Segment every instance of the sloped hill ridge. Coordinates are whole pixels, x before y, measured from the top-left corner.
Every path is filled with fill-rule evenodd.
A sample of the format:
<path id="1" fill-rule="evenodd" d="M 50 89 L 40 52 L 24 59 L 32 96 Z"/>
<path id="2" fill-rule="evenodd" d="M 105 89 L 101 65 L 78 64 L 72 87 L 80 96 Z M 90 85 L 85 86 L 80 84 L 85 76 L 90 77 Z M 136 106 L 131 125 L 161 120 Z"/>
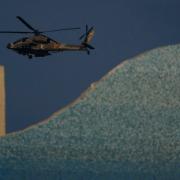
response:
<path id="1" fill-rule="evenodd" d="M 24 172 L 33 174 L 39 171 L 46 172 L 50 171 L 55 173 L 64 171 L 73 172 L 85 171 L 92 172 L 118 172 L 149 173 L 163 178 L 174 175 L 174 179 L 179 178 L 180 146 L 180 64 L 180 45 L 173 45 L 152 50 L 122 63 L 110 72 L 98 82 L 93 84 L 76 102 L 49 118 L 49 120 L 18 133 L 14 133 L 0 139 L 0 170 L 5 174 L 17 173 L 19 169 Z"/>

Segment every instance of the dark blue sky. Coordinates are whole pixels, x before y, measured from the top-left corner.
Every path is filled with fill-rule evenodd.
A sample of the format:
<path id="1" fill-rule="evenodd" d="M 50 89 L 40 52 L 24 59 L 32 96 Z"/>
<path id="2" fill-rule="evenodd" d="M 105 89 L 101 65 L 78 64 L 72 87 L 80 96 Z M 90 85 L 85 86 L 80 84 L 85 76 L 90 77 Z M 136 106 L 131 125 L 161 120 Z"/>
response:
<path id="1" fill-rule="evenodd" d="M 145 51 L 159 46 L 180 43 L 180 1 L 176 0 L 153 0 L 149 1 L 141 0 L 121 0 L 101 1 L 93 0 L 89 1 L 79 0 L 74 1 L 62 0 L 53 0 L 49 1 L 41 0 L 18 0 L 14 1 L 10 0 L 0 2 L 0 30 L 28 30 L 25 26 L 16 20 L 15 16 L 19 15 L 26 19 L 34 27 L 42 30 L 73 26 L 79 26 L 83 28 L 79 31 L 69 32 L 60 32 L 48 35 L 61 42 L 72 43 L 80 43 L 78 38 L 84 31 L 84 24 L 95 25 L 96 33 L 92 43 L 97 48 L 89 56 L 84 53 L 74 52 L 68 52 L 56 54 L 43 58 L 38 58 L 31 61 L 5 48 L 8 42 L 12 42 L 22 37 L 21 35 L 10 35 L 0 34 L 0 55 L 1 53 L 0 64 L 5 65 L 6 75 L 6 85 L 7 131 L 9 132 L 21 129 L 48 117 L 53 113 L 69 103 L 79 96 L 91 83 L 99 79 L 115 66 L 124 60 Z"/>

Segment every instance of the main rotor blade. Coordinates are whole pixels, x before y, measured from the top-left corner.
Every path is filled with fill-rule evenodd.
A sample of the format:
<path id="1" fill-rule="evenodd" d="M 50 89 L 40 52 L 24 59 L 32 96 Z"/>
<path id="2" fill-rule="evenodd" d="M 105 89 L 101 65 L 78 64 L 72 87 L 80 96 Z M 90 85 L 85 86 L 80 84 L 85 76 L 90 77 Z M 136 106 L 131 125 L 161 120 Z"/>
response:
<path id="1" fill-rule="evenodd" d="M 75 27 L 71 28 L 64 28 L 51 30 L 45 31 L 41 31 L 40 33 L 54 32 L 61 31 L 73 30 L 77 30 L 81 28 L 79 27 Z"/>
<path id="2" fill-rule="evenodd" d="M 0 31 L 0 33 L 5 33 L 12 34 L 10 33 L 15 34 L 31 34 L 35 32 L 20 31 Z"/>
<path id="3" fill-rule="evenodd" d="M 30 25 L 22 18 L 19 16 L 17 16 L 17 20 L 18 19 L 27 27 L 33 31 L 38 31 L 35 29 Z"/>

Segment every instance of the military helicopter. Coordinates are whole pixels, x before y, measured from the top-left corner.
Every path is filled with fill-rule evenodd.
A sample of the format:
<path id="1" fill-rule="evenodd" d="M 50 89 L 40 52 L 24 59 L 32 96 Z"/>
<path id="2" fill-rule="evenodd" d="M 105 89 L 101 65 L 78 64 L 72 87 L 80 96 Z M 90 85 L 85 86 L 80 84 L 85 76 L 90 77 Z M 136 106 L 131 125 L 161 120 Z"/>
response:
<path id="1" fill-rule="evenodd" d="M 33 36 L 29 37 L 24 37 L 14 42 L 7 45 L 7 48 L 13 50 L 19 54 L 26 56 L 30 59 L 32 59 L 32 57 L 42 57 L 51 55 L 51 53 L 67 51 L 84 51 L 88 53 L 86 54 L 90 54 L 90 50 L 96 49 L 94 47 L 89 44 L 93 37 L 95 32 L 94 27 L 88 28 L 88 25 L 86 25 L 86 31 L 79 39 L 83 41 L 80 45 L 76 45 L 66 44 L 59 42 L 56 41 L 43 34 L 44 33 L 55 32 L 59 31 L 76 30 L 81 28 L 65 28 L 52 30 L 46 31 L 40 31 L 34 28 L 21 17 L 17 16 L 16 18 L 22 22 L 25 26 L 31 30 L 32 31 L 0 31 L 0 33 L 7 33 L 12 34 L 10 33 L 17 34 L 33 34 Z"/>

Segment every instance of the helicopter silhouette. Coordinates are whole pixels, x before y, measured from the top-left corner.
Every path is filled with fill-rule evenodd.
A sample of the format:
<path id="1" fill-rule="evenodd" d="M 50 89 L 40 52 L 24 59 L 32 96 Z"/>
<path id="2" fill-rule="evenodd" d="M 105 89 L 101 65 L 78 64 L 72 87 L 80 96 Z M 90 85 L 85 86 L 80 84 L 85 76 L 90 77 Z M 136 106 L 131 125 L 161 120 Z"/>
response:
<path id="1" fill-rule="evenodd" d="M 80 29 L 79 27 L 71 28 L 64 28 L 52 30 L 44 31 L 38 31 L 40 30 L 34 28 L 21 17 L 17 16 L 16 18 L 22 22 L 25 26 L 31 30 L 32 31 L 0 31 L 0 33 L 17 34 L 33 34 L 33 36 L 29 37 L 24 37 L 14 42 L 7 45 L 7 48 L 16 52 L 19 54 L 26 56 L 30 59 L 32 59 L 32 57 L 43 57 L 51 55 L 51 53 L 54 53 L 66 51 L 85 51 L 89 56 L 91 50 L 96 49 L 88 43 L 92 42 L 91 41 L 93 37 L 95 32 L 94 27 L 89 28 L 87 24 L 86 27 L 86 32 L 78 39 L 82 40 L 81 44 L 77 45 L 67 44 L 56 41 L 45 35 L 43 33 L 55 32 L 60 31 L 75 30 Z"/>

